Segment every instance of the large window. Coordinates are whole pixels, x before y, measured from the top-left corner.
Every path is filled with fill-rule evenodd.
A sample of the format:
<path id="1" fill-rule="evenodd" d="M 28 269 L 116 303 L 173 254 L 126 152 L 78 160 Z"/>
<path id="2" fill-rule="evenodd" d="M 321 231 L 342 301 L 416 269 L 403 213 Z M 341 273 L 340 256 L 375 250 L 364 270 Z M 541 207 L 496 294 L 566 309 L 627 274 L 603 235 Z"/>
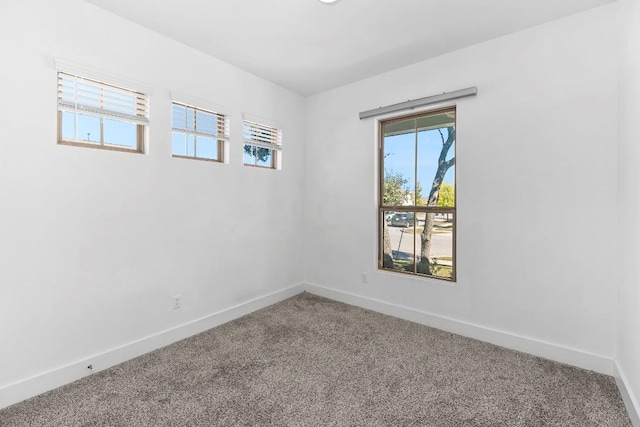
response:
<path id="1" fill-rule="evenodd" d="M 282 131 L 277 128 L 258 123 L 258 122 L 245 119 L 243 123 L 244 155 L 243 165 L 277 169 L 280 161 L 279 157 L 282 143 Z"/>
<path id="2" fill-rule="evenodd" d="M 144 152 L 145 127 L 148 123 L 148 107 L 147 96 L 141 93 L 89 79 L 75 75 L 58 72 L 58 143 L 123 151 Z"/>
<path id="3" fill-rule="evenodd" d="M 456 218 L 455 197 L 455 141 L 456 137 L 455 108 L 439 110 L 380 121 L 380 134 L 379 233 L 379 268 L 388 270 L 455 281 L 455 222 Z"/>
<path id="4" fill-rule="evenodd" d="M 217 161 L 224 161 L 224 144 L 228 137 L 228 118 L 224 115 L 173 101 L 172 108 L 172 153 L 174 157 L 190 158 Z"/>

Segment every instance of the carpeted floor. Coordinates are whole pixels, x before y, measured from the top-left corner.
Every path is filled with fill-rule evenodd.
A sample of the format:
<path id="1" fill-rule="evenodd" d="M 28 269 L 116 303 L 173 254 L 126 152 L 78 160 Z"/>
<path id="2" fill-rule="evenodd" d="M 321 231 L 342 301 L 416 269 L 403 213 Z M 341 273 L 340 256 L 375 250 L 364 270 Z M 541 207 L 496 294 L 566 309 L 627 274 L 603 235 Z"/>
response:
<path id="1" fill-rule="evenodd" d="M 302 294 L 285 301 L 143 356 L 0 411 L 1 426 L 291 426 L 521 426 L 631 426 L 613 378 L 491 345 L 308 294 Z"/>

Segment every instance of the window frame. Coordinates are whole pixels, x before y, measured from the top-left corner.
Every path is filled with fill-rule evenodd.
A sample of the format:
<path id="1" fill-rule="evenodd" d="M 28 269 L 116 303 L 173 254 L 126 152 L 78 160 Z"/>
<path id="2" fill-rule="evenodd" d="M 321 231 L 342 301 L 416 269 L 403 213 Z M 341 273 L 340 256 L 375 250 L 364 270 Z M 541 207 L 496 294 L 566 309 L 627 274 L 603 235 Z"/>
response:
<path id="1" fill-rule="evenodd" d="M 108 83 L 91 77 L 87 77 L 83 74 L 61 70 L 57 70 L 57 84 L 58 90 L 57 103 L 57 145 L 63 145 L 90 148 L 112 151 L 135 153 L 144 154 L 147 137 L 149 98 L 148 94 L 116 84 Z M 80 103 L 75 102 L 75 108 L 63 107 L 60 104 L 66 102 L 61 99 L 61 75 L 77 80 L 89 82 L 100 88 L 108 87 L 127 92 L 134 96 L 137 101 L 144 100 L 143 110 L 145 115 L 138 115 L 137 120 L 129 120 L 116 114 L 110 115 L 109 112 L 114 110 L 104 109 L 104 113 L 95 112 L 79 108 Z M 70 140 L 63 137 L 63 112 L 68 112 L 73 113 L 77 124 L 79 114 L 100 119 L 100 141 L 92 142 L 85 142 L 77 140 Z M 136 126 L 135 147 L 128 147 L 109 143 L 104 140 L 104 120 L 107 119 L 132 124 Z M 101 99 L 101 104 L 104 103 L 102 94 Z"/>
<path id="2" fill-rule="evenodd" d="M 243 166 L 251 167 L 270 170 L 278 170 L 280 169 L 282 150 L 282 127 L 276 125 L 267 120 L 245 116 L 242 123 L 243 129 Z M 263 148 L 270 151 L 270 164 L 263 166 L 264 165 L 246 163 L 244 159 L 245 151 L 245 146 L 249 146 L 257 148 Z M 274 137 L 269 139 L 273 142 L 265 142 L 246 138 L 245 127 L 247 125 L 270 130 Z"/>
<path id="3" fill-rule="evenodd" d="M 225 147 L 229 139 L 230 124 L 229 121 L 229 115 L 193 105 L 192 103 L 172 100 L 171 105 L 172 109 L 171 114 L 172 125 L 171 129 L 172 139 L 174 132 L 183 134 L 188 137 L 190 135 L 196 138 L 199 136 L 204 137 L 208 137 L 216 140 L 218 157 L 217 159 L 202 157 L 197 157 L 197 138 L 194 142 L 194 156 L 173 154 L 173 142 L 172 145 L 172 157 L 177 158 L 194 160 L 221 163 L 225 162 L 226 151 Z M 194 131 L 186 129 L 176 128 L 173 125 L 173 105 L 177 105 L 194 111 Z M 223 126 L 222 133 L 219 132 L 216 134 L 198 131 L 197 126 L 197 111 L 215 116 L 217 120 L 218 128 L 221 119 Z"/>
<path id="4" fill-rule="evenodd" d="M 436 115 L 450 112 L 454 113 L 453 123 L 456 132 L 453 149 L 453 155 L 456 159 L 453 166 L 457 166 L 457 148 L 458 144 L 457 123 L 457 106 L 453 105 L 397 116 L 393 116 L 377 120 L 378 130 L 377 140 L 378 148 L 378 180 L 377 233 L 378 237 L 377 258 L 377 266 L 379 271 L 383 271 L 428 279 L 433 279 L 453 283 L 457 282 L 457 194 L 457 167 L 454 168 L 454 207 L 422 206 L 416 205 L 415 199 L 413 205 L 400 206 L 384 204 L 384 181 L 385 177 L 384 166 L 385 150 L 384 141 L 384 128 L 385 124 L 415 119 L 422 117 Z M 452 214 L 452 269 L 450 278 L 434 275 L 421 274 L 417 272 L 417 255 L 414 249 L 414 271 L 408 271 L 389 268 L 384 267 L 384 228 L 386 224 L 385 212 L 391 211 L 398 213 L 411 213 L 414 217 L 413 221 L 414 239 L 417 234 L 417 213 Z"/>

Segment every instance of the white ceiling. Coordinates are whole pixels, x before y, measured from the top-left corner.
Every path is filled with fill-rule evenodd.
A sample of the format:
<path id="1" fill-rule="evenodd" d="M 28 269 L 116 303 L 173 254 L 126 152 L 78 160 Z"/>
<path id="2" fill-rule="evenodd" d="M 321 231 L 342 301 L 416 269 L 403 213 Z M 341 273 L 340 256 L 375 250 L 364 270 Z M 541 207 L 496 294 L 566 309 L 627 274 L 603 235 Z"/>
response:
<path id="1" fill-rule="evenodd" d="M 95 5 L 305 96 L 323 91 L 503 35 L 607 3 L 614 0 L 342 0 L 332 5 L 325 5 L 315 0 L 84 0 Z"/>

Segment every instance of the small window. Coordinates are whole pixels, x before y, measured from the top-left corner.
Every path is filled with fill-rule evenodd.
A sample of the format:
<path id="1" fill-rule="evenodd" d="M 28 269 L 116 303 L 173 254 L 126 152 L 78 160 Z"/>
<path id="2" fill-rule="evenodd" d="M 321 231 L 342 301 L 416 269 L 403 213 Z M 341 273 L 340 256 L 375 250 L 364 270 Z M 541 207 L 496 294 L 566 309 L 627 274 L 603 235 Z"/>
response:
<path id="1" fill-rule="evenodd" d="M 78 76 L 59 72 L 58 77 L 58 143 L 63 144 L 142 153 L 144 149 L 145 128 L 148 124 L 148 103 L 147 96 L 141 93 Z"/>
<path id="2" fill-rule="evenodd" d="M 277 169 L 282 140 L 282 130 L 247 120 L 244 120 L 243 125 L 244 151 L 244 165 L 251 166 Z"/>
<path id="3" fill-rule="evenodd" d="M 172 153 L 174 157 L 187 158 L 222 162 L 224 158 L 224 149 L 225 143 L 228 139 L 228 133 L 229 125 L 228 116 L 177 102 L 172 102 Z"/>
<path id="4" fill-rule="evenodd" d="M 379 268 L 393 271 L 454 281 L 456 268 L 455 245 L 455 221 L 456 217 L 455 188 L 455 151 L 456 129 L 455 108 L 434 111 L 381 121 L 380 126 L 379 160 L 380 164 L 379 205 L 378 209 L 379 221 Z"/>

